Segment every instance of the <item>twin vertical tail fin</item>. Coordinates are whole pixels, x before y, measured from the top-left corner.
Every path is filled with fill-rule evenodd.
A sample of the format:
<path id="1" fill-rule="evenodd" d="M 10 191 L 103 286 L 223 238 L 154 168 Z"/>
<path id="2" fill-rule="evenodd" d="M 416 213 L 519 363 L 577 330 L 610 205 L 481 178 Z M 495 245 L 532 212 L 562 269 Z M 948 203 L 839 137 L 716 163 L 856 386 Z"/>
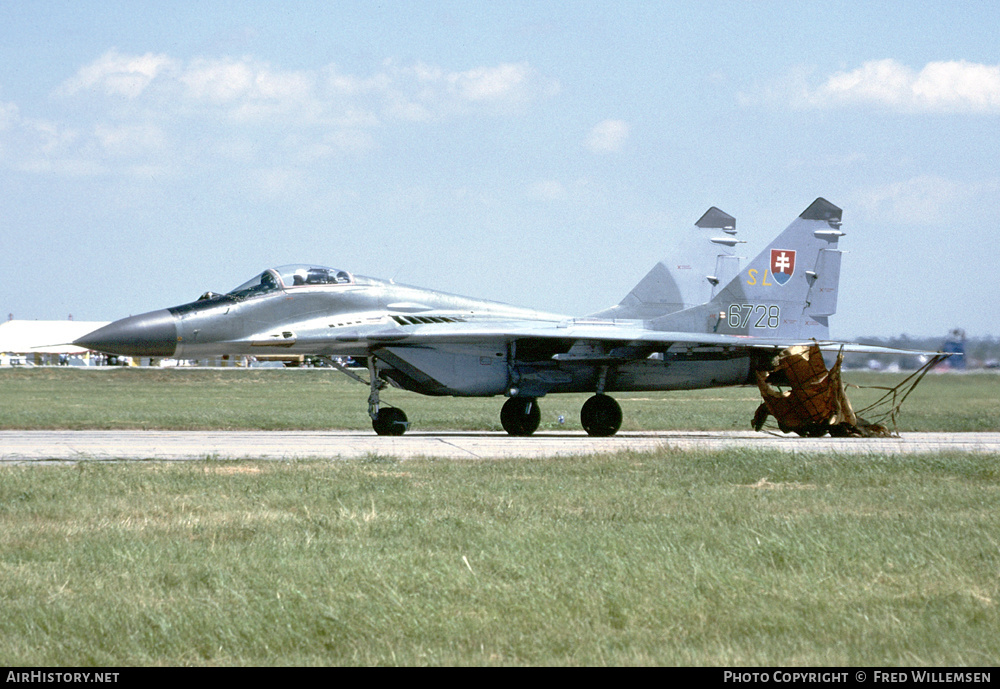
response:
<path id="1" fill-rule="evenodd" d="M 693 229 L 677 236 L 668 256 L 658 263 L 631 291 L 617 306 L 589 315 L 598 318 L 643 319 L 647 320 L 702 304 L 712 299 L 739 271 L 739 258 L 733 253 L 736 246 L 744 242 L 735 238 L 735 218 L 713 206 L 695 224 Z"/>
<path id="2" fill-rule="evenodd" d="M 822 341 L 829 338 L 828 320 L 836 311 L 841 258 L 838 241 L 844 233 L 840 231 L 842 210 L 823 198 L 817 198 L 807 209 L 707 303 L 653 319 L 650 324 L 657 330 L 696 332 L 801 340 L 814 338 Z"/>

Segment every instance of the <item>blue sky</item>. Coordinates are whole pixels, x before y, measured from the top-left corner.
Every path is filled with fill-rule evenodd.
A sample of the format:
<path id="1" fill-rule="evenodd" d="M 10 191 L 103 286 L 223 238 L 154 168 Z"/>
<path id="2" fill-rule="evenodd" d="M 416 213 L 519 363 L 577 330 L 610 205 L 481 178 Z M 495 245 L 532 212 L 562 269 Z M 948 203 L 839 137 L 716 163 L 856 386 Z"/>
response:
<path id="1" fill-rule="evenodd" d="M 1000 6 L 990 2 L 399 2 L 0 2 L 0 311 L 25 319 L 107 320 L 193 300 L 206 291 L 227 291 L 268 266 L 311 261 L 373 276 L 569 314 L 583 314 L 615 304 L 712 204 L 735 216 L 748 256 L 756 253 L 819 195 L 844 208 L 845 256 L 834 336 L 940 335 L 957 326 L 976 336 L 999 333 L 1000 306 L 995 243 L 1000 215 Z"/>

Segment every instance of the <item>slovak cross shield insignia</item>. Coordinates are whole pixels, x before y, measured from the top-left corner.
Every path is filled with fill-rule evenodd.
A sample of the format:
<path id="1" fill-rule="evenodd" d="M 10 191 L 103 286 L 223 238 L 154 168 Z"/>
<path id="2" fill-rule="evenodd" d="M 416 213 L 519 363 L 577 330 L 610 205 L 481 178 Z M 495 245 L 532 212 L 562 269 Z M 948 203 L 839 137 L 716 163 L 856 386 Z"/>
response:
<path id="1" fill-rule="evenodd" d="M 783 285 L 788 282 L 794 273 L 796 250 L 771 249 L 770 256 L 770 267 L 773 278 L 778 284 Z"/>

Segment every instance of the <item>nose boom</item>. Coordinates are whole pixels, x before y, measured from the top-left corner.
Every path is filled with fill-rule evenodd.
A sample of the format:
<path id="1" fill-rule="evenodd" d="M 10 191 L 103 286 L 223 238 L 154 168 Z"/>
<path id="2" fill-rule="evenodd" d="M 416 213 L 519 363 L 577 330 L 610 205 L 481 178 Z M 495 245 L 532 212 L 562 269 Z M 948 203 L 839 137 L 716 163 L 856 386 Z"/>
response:
<path id="1" fill-rule="evenodd" d="M 73 344 L 88 349 L 116 355 L 131 356 L 170 357 L 174 355 L 177 345 L 177 336 L 176 317 L 166 309 L 155 311 L 126 318 L 115 321 L 76 340 Z"/>

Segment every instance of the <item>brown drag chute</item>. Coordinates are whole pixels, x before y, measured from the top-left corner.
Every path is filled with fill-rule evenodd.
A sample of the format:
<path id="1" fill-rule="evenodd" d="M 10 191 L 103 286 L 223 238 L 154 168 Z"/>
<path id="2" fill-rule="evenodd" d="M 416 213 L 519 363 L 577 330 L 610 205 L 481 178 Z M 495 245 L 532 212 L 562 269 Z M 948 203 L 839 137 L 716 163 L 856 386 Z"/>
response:
<path id="1" fill-rule="evenodd" d="M 788 347 L 766 361 L 755 371 L 756 381 L 763 399 L 753 418 L 752 424 L 755 430 L 761 430 L 769 415 L 775 418 L 781 432 L 795 432 L 802 436 L 817 437 L 827 434 L 837 437 L 891 437 L 892 433 L 882 424 L 869 422 L 857 416 L 848 399 L 841 378 L 842 350 L 838 355 L 835 365 L 828 371 L 818 344 Z"/>

